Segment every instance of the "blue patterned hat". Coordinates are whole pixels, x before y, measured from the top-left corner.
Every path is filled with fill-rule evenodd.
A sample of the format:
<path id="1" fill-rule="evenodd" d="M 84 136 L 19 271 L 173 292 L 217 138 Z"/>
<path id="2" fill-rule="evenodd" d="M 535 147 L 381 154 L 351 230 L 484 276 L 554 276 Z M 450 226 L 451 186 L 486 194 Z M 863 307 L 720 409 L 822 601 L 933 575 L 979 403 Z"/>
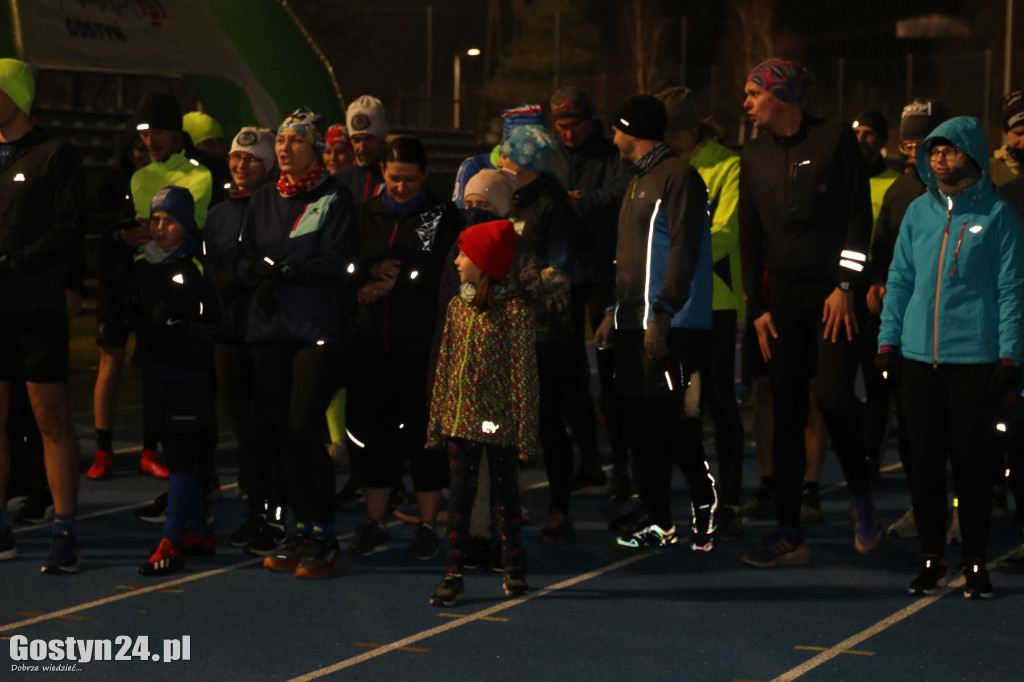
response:
<path id="1" fill-rule="evenodd" d="M 523 169 L 538 172 L 548 172 L 547 160 L 551 152 L 555 149 L 556 145 L 554 140 L 544 127 L 537 125 L 522 125 L 513 129 L 501 144 L 501 153 Z"/>

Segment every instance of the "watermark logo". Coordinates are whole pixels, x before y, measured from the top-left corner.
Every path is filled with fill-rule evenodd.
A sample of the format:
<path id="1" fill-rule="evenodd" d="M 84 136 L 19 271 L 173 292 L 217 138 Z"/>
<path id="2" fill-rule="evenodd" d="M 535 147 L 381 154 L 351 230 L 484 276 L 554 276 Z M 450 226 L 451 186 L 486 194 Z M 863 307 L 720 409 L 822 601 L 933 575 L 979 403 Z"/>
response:
<path id="1" fill-rule="evenodd" d="M 130 661 L 135 660 L 161 662 L 189 661 L 191 657 L 190 636 L 160 640 L 157 650 L 151 649 L 148 636 L 118 636 L 112 639 L 79 639 L 72 637 L 61 639 L 30 639 L 22 635 L 14 635 L 9 642 L 9 652 L 12 662 L 10 672 L 75 672 L 83 669 L 81 664 L 99 661 Z"/>

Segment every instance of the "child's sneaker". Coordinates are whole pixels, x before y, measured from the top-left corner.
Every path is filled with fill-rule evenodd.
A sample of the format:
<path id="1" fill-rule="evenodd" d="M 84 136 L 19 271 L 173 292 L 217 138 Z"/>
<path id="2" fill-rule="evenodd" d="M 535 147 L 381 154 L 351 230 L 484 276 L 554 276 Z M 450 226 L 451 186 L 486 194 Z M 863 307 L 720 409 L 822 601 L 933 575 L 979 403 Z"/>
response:
<path id="1" fill-rule="evenodd" d="M 749 565 L 765 568 L 793 565 L 802 565 L 810 562 L 810 548 L 804 543 L 802 534 L 799 530 L 780 527 L 766 536 L 755 550 L 741 556 L 741 561 Z"/>
<path id="2" fill-rule="evenodd" d="M 558 507 L 552 508 L 540 533 L 540 540 L 545 543 L 550 544 L 562 544 L 572 539 L 575 535 L 573 519 L 570 513 Z"/>
<path id="3" fill-rule="evenodd" d="M 675 526 L 665 529 L 654 523 L 649 523 L 632 532 L 616 537 L 616 548 L 629 551 L 641 551 L 662 548 L 678 543 Z"/>
<path id="4" fill-rule="evenodd" d="M 465 590 L 462 574 L 448 573 L 442 580 L 438 588 L 430 599 L 430 604 L 436 606 L 451 606 L 466 597 Z"/>
<path id="5" fill-rule="evenodd" d="M 355 537 L 348 547 L 350 553 L 360 556 L 369 556 L 375 553 L 383 552 L 389 549 L 390 531 L 375 520 L 369 519 L 357 528 Z"/>
<path id="6" fill-rule="evenodd" d="M 525 579 L 525 571 L 522 566 L 514 565 L 505 567 L 503 573 L 503 588 L 506 595 L 512 597 L 518 597 L 523 596 L 529 593 L 529 587 Z"/>
<path id="7" fill-rule="evenodd" d="M 283 547 L 288 538 L 287 532 L 284 525 L 272 522 L 260 517 L 261 522 L 253 538 L 243 546 L 243 551 L 248 554 L 267 557 L 272 555 Z"/>
<path id="8" fill-rule="evenodd" d="M 924 564 L 918 576 L 909 584 L 908 593 L 916 595 L 933 595 L 937 589 L 948 584 L 946 559 L 936 556 L 926 555 Z"/>
<path id="9" fill-rule="evenodd" d="M 334 573 L 337 566 L 342 561 L 340 545 L 334 536 L 312 536 L 305 545 L 305 554 L 301 559 L 295 571 L 295 577 L 306 579 L 323 579 L 330 578 Z"/>
<path id="10" fill-rule="evenodd" d="M 156 549 L 147 562 L 142 564 L 137 571 L 142 575 L 147 576 L 158 576 L 185 569 L 184 556 L 167 538 L 163 538 Z"/>
<path id="11" fill-rule="evenodd" d="M 976 562 L 964 566 L 965 585 L 963 596 L 970 599 L 990 599 L 993 595 L 993 588 L 989 576 L 988 570 L 983 562 Z"/>

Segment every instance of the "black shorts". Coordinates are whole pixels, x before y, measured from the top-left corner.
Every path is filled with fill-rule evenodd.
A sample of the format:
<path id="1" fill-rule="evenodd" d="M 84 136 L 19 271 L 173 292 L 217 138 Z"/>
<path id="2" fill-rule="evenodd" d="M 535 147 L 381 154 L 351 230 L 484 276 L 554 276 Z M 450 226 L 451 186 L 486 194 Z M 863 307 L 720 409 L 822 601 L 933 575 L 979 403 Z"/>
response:
<path id="1" fill-rule="evenodd" d="M 108 348 L 122 348 L 126 346 L 129 335 L 129 330 L 127 322 L 127 297 L 125 289 L 121 287 L 105 286 L 101 285 L 98 290 L 97 303 L 97 332 L 96 341 L 98 346 Z"/>
<path id="2" fill-rule="evenodd" d="M 16 313 L 0 313 L 0 381 L 9 382 L 16 380 L 44 384 L 66 384 L 68 380 L 69 356 L 69 329 L 66 308 L 53 308 Z"/>
<path id="3" fill-rule="evenodd" d="M 768 375 L 769 370 L 761 352 L 756 331 L 752 320 L 748 319 L 745 321 L 741 347 L 741 380 L 744 385 L 751 389 L 753 379 Z"/>
<path id="4" fill-rule="evenodd" d="M 143 430 L 147 433 L 192 433 L 212 428 L 214 423 L 214 394 L 212 378 L 174 381 L 143 379 Z"/>

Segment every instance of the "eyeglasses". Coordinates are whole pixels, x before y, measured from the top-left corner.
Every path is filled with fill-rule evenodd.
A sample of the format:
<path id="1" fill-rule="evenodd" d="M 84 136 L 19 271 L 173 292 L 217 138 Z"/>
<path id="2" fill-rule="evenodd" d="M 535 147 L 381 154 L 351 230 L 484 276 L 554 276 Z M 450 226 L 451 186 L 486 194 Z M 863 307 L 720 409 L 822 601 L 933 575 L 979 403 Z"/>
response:
<path id="1" fill-rule="evenodd" d="M 898 148 L 900 152 L 908 156 L 915 155 L 919 148 L 919 142 L 912 142 L 904 141 L 899 144 Z"/>
<path id="2" fill-rule="evenodd" d="M 962 152 L 960 148 L 953 146 L 937 146 L 930 149 L 929 156 L 931 160 L 937 159 L 937 157 L 942 156 L 948 164 L 957 159 Z"/>

